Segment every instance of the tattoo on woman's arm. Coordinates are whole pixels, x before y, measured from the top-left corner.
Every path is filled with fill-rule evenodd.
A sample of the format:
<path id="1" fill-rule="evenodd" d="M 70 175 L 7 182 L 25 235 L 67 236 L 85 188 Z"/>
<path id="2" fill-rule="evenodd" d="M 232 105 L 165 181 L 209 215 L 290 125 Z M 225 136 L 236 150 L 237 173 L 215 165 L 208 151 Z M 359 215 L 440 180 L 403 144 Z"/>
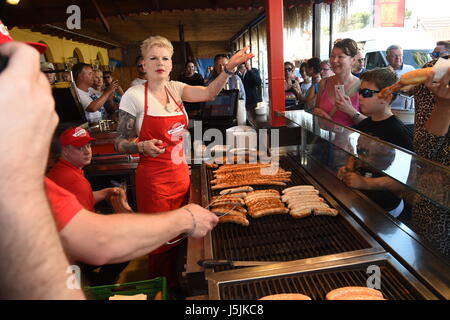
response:
<path id="1" fill-rule="evenodd" d="M 118 131 L 118 137 L 116 138 L 115 145 L 116 150 L 122 152 L 130 154 L 139 153 L 137 143 L 128 141 L 137 137 L 135 126 L 136 124 L 136 117 L 125 111 L 119 109 L 119 119 L 117 131 Z"/>

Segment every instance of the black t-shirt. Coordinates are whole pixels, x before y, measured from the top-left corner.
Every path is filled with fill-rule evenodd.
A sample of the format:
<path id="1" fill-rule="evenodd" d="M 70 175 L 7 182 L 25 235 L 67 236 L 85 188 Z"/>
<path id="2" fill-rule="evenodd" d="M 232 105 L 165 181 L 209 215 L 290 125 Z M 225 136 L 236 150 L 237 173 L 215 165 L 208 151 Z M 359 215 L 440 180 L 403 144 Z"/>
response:
<path id="1" fill-rule="evenodd" d="M 357 129 L 363 132 L 376 137 L 380 139 L 401 147 L 409 150 L 413 151 L 413 139 L 412 132 L 394 115 L 384 120 L 378 121 L 373 121 L 370 117 L 365 119 L 358 124 Z"/>
<path id="2" fill-rule="evenodd" d="M 203 77 L 199 74 L 197 73 L 193 73 L 195 74 L 191 77 L 187 77 L 183 74 L 179 77 L 179 81 L 187 84 L 191 86 L 204 86 L 204 81 Z M 194 118 L 195 118 L 200 115 L 198 113 L 201 109 L 204 103 L 200 102 L 193 103 L 191 102 L 183 102 L 184 106 L 189 114 L 189 117 Z"/>
<path id="3" fill-rule="evenodd" d="M 203 77 L 199 74 L 197 73 L 193 73 L 195 74 L 191 77 L 187 77 L 183 74 L 180 76 L 179 81 L 187 84 L 193 86 L 202 86 L 204 85 L 204 81 Z"/>
<path id="4" fill-rule="evenodd" d="M 394 115 L 382 121 L 374 121 L 369 117 L 360 122 L 357 129 L 363 132 L 376 137 L 380 139 L 412 151 L 413 149 L 413 139 L 412 134 L 400 120 Z M 397 207 L 401 199 L 389 191 L 375 190 L 364 190 L 363 193 L 364 193 L 375 202 L 379 204 L 385 210 L 389 211 Z M 383 173 L 365 169 L 367 168 L 360 168 L 356 170 L 362 175 L 364 175 L 370 172 L 373 178 L 385 176 Z"/>

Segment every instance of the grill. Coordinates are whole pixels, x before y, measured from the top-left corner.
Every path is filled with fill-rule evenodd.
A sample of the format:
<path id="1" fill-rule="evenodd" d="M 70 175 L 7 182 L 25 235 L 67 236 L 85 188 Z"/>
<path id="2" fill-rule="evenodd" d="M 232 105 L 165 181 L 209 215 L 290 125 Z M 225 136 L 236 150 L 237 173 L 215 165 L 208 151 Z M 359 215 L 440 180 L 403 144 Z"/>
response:
<path id="1" fill-rule="evenodd" d="M 330 268 L 326 270 L 318 271 L 304 272 L 287 276 L 277 276 L 261 279 L 256 279 L 223 283 L 219 284 L 220 299 L 225 300 L 255 300 L 268 295 L 284 293 L 301 293 L 309 296 L 314 300 L 324 300 L 327 293 L 334 289 L 347 286 L 367 286 L 367 280 L 369 276 L 366 269 L 370 266 L 376 265 L 380 268 L 381 274 L 381 290 L 385 298 L 389 300 L 422 300 L 426 298 L 391 265 L 386 261 L 376 261 L 378 262 L 364 263 L 346 267 Z"/>
<path id="2" fill-rule="evenodd" d="M 251 224 L 247 227 L 229 224 L 220 224 L 212 231 L 212 241 L 213 259 L 220 259 L 238 261 L 278 261 L 282 262 L 347 252 L 371 248 L 370 244 L 352 227 L 342 215 L 335 217 L 321 216 L 295 219 L 287 215 L 276 215 L 255 219 L 248 217 Z M 279 166 L 286 170 L 292 171 L 291 181 L 287 186 L 292 186 L 300 184 L 308 184 L 300 174 L 295 164 L 288 158 L 282 157 Z M 209 195 L 209 200 L 213 196 L 218 195 L 220 190 L 211 190 L 209 183 L 213 178 L 213 170 L 207 169 L 207 176 Z M 258 186 L 254 189 L 264 189 L 273 188 L 280 191 L 287 187 Z M 215 271 L 223 271 L 231 267 L 216 267 Z"/>

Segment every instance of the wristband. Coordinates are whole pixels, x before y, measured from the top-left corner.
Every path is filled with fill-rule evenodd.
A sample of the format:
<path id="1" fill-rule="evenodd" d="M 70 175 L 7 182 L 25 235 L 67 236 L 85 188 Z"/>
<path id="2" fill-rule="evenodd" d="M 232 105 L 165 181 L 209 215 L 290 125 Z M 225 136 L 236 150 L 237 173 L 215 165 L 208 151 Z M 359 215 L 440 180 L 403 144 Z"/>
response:
<path id="1" fill-rule="evenodd" d="M 352 120 L 354 120 L 354 121 L 358 119 L 359 118 L 361 114 L 358 112 L 357 111 L 355 115 L 353 115 Z"/>
<path id="2" fill-rule="evenodd" d="M 186 234 L 187 237 L 191 236 L 194 232 L 197 226 L 196 220 L 192 212 L 187 207 L 183 207 L 183 209 L 184 209 L 190 213 L 192 218 L 193 223 L 193 227 L 191 231 Z"/>
<path id="3" fill-rule="evenodd" d="M 228 75 L 235 75 L 236 73 L 237 72 L 232 72 L 227 69 L 227 65 L 225 65 L 224 68 L 224 72 Z"/>

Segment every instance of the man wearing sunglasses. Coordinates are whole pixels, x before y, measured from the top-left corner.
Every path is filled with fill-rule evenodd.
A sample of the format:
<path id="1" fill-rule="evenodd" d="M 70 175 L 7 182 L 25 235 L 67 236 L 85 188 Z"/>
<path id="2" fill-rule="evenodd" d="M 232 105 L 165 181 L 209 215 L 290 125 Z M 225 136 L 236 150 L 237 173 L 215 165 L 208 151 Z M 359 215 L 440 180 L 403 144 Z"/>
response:
<path id="1" fill-rule="evenodd" d="M 131 86 L 133 86 L 143 84 L 147 81 L 146 76 L 146 72 L 144 68 L 144 59 L 142 56 L 138 56 L 136 59 L 136 63 L 138 75 L 138 77 L 133 80 L 130 85 Z"/>
<path id="2" fill-rule="evenodd" d="M 435 45 L 437 45 L 431 54 L 430 54 L 433 59 L 437 59 L 441 58 L 448 59 L 448 58 L 450 55 L 450 41 L 440 41 Z"/>
<path id="3" fill-rule="evenodd" d="M 365 63 L 365 59 L 364 54 L 361 50 L 358 50 L 358 53 L 355 58 L 356 58 L 356 60 L 353 66 L 352 74 L 357 77 L 360 78 L 361 78 L 362 74 L 366 72 L 368 70 L 364 67 Z"/>

